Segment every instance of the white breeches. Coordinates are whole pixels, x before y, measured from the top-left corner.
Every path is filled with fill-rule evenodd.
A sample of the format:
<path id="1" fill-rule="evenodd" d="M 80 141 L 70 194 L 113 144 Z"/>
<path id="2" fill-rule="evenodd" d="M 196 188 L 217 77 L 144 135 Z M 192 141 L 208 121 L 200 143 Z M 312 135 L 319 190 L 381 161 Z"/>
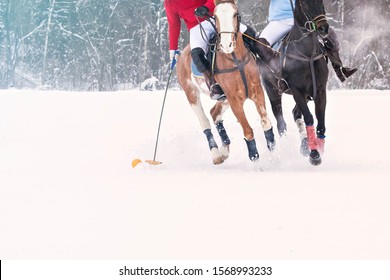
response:
<path id="1" fill-rule="evenodd" d="M 210 37 L 215 31 L 212 25 L 209 21 L 204 21 L 190 29 L 190 44 L 191 50 L 198 47 L 202 48 L 205 52 L 206 53 L 207 53 L 208 47 L 208 42 L 210 38 Z M 240 32 L 243 33 L 247 30 L 247 26 L 241 23 L 240 24 Z"/>
<path id="2" fill-rule="evenodd" d="M 270 43 L 271 47 L 274 44 L 286 34 L 288 33 L 294 24 L 294 20 L 293 18 L 289 18 L 287 19 L 280 20 L 274 21 L 270 21 L 268 24 L 261 33 L 259 37 L 264 38 Z"/>

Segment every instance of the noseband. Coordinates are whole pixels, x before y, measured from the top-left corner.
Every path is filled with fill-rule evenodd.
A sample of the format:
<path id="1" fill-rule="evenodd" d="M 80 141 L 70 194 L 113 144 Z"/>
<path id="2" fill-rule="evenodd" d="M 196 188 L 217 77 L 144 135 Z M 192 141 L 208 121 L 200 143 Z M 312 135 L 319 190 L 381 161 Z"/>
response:
<path id="1" fill-rule="evenodd" d="M 326 16 L 322 14 L 317 16 L 311 20 L 308 19 L 305 23 L 304 25 L 307 31 L 309 32 L 313 32 L 318 30 L 318 27 L 321 27 L 322 23 L 320 22 L 327 22 Z"/>

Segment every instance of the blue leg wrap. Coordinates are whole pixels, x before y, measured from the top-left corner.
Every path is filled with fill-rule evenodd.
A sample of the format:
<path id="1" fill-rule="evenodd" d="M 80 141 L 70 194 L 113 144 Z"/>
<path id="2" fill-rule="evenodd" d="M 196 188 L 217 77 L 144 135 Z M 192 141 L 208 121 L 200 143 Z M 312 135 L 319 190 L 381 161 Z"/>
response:
<path id="1" fill-rule="evenodd" d="M 226 145 L 230 145 L 231 142 L 227 134 L 222 121 L 221 121 L 216 124 L 216 127 L 219 134 L 223 144 Z"/>
<path id="2" fill-rule="evenodd" d="M 215 141 L 213 135 L 211 131 L 211 129 L 206 129 L 205 131 L 204 129 L 204 134 L 206 135 L 210 150 L 213 148 L 218 148 L 218 146 Z"/>

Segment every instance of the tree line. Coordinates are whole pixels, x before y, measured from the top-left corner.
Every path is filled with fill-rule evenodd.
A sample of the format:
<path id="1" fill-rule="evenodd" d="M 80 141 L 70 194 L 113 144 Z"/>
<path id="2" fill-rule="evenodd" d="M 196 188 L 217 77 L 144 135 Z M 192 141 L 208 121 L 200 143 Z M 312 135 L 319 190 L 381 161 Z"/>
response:
<path id="1" fill-rule="evenodd" d="M 79 91 L 111 91 L 121 89 L 137 88 L 148 78 L 155 77 L 163 84 L 167 78 L 167 69 L 169 64 L 167 21 L 162 0 L 0 0 L 0 88 L 20 87 Z M 390 15 L 389 0 L 332 0 L 324 2 L 329 22 L 336 29 L 342 46 L 341 55 L 346 65 L 357 66 L 360 70 L 343 85 L 332 75 L 329 81 L 329 88 L 345 87 L 358 89 L 371 88 L 389 88 L 390 83 L 389 46 L 390 31 L 385 25 Z M 242 0 L 238 2 L 243 22 L 260 31 L 266 25 L 269 0 Z M 180 44 L 182 49 L 188 41 L 188 33 L 183 23 Z"/>

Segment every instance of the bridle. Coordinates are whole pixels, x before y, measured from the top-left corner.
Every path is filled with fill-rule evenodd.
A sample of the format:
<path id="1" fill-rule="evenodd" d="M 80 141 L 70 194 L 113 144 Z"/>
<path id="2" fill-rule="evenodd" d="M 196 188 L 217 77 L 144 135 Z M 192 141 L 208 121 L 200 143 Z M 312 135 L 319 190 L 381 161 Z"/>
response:
<path id="1" fill-rule="evenodd" d="M 217 36 L 217 42 L 215 43 L 211 43 L 207 37 L 206 33 L 203 28 L 201 24 L 200 25 L 201 22 L 198 16 L 196 16 L 197 21 L 200 26 L 202 39 L 211 47 L 216 45 L 220 40 L 222 34 L 232 34 L 234 41 L 233 39 L 234 46 L 235 46 L 239 30 L 240 23 L 241 21 L 241 17 L 239 13 L 238 12 L 233 16 L 237 17 L 237 21 L 236 30 L 234 31 L 218 31 L 216 24 L 215 16 L 205 15 L 205 20 L 209 22 L 212 26 Z M 235 5 L 233 1 L 226 0 L 218 3 L 215 5 L 217 6 L 220 4 L 228 3 L 232 4 L 237 10 L 236 3 Z"/>
<path id="2" fill-rule="evenodd" d="M 326 56 L 322 51 L 318 52 L 318 46 L 319 42 L 317 36 L 324 37 L 319 30 L 322 26 L 326 25 L 327 21 L 325 14 L 321 14 L 314 17 L 309 14 L 302 5 L 301 0 L 296 0 L 296 4 L 299 5 L 299 9 L 303 14 L 306 20 L 302 27 L 297 24 L 297 6 L 294 10 L 292 0 L 290 0 L 291 5 L 294 12 L 294 24 L 301 33 L 300 38 L 289 41 L 285 47 L 282 55 L 283 61 L 287 58 L 293 59 L 305 62 L 309 62 L 310 70 L 312 79 L 313 93 L 313 98 L 315 98 L 317 94 L 317 90 L 316 77 L 314 69 L 314 61 L 318 60 Z M 310 55 L 305 54 L 298 50 L 297 46 L 295 45 L 304 39 L 309 37 L 311 34 L 313 48 Z M 288 53 L 287 49 L 289 45 L 289 42 L 292 42 L 295 47 L 295 53 Z"/>
<path id="3" fill-rule="evenodd" d="M 220 41 L 222 33 L 223 34 L 231 34 L 233 38 L 233 42 L 234 46 L 235 47 L 239 30 L 240 23 L 241 19 L 241 17 L 237 11 L 233 16 L 236 18 L 236 29 L 233 31 L 222 31 L 224 30 L 219 31 L 215 25 L 213 25 L 217 35 L 217 41 Z M 228 1 L 222 1 L 217 3 L 216 6 L 216 7 L 221 4 L 225 4 L 228 3 L 233 5 L 236 11 L 237 9 L 237 7 L 235 3 L 227 0 Z"/>
<path id="4" fill-rule="evenodd" d="M 319 32 L 318 32 L 321 27 L 327 23 L 327 18 L 325 14 L 320 14 L 314 17 L 310 15 L 310 14 L 307 10 L 306 11 L 302 5 L 301 0 L 296 0 L 296 4 L 300 6 L 299 7 L 306 19 L 305 24 L 304 22 L 303 26 L 299 26 L 296 24 L 296 20 L 295 19 L 295 23 L 303 33 L 309 33 L 316 32 L 322 37 L 321 33 Z M 294 9 L 293 5 L 292 0 L 290 0 L 290 3 L 292 8 L 294 12 L 294 18 L 296 18 L 296 9 Z"/>
<path id="5" fill-rule="evenodd" d="M 227 57 L 225 58 L 234 62 L 234 67 L 227 69 L 217 69 L 215 64 L 216 56 L 216 51 L 211 51 L 213 52 L 211 64 L 212 72 L 211 70 L 213 79 L 215 74 L 219 74 L 230 73 L 234 72 L 239 71 L 241 77 L 244 85 L 247 99 L 249 96 L 249 91 L 248 82 L 246 78 L 244 69 L 246 65 L 250 62 L 251 57 L 248 50 L 242 59 L 238 59 L 234 51 L 231 54 L 232 58 Z M 237 10 L 238 10 L 236 4 L 232 1 L 226 0 L 217 3 L 216 6 L 221 4 L 228 3 L 233 5 L 236 11 L 235 15 L 237 22 L 236 27 L 234 31 L 223 31 L 225 30 L 218 31 L 216 24 L 216 20 L 215 17 L 207 16 L 206 20 L 210 22 L 214 29 L 217 36 L 217 41 L 215 44 L 211 44 L 208 42 L 209 46 L 213 46 L 216 48 L 221 39 L 221 34 L 231 34 L 233 39 L 233 45 L 235 50 L 239 30 L 241 18 Z M 205 31 L 201 29 L 201 33 Z M 202 35 L 204 40 L 203 33 Z"/>
<path id="6" fill-rule="evenodd" d="M 234 38 L 237 38 L 237 35 L 240 29 L 240 25 L 241 17 L 239 13 L 238 14 L 238 10 L 233 16 L 237 19 L 236 30 L 234 31 L 224 31 L 222 30 L 218 32 L 217 28 L 215 26 L 215 31 L 218 35 L 218 37 L 221 37 L 221 34 L 233 34 Z M 231 1 L 222 1 L 218 3 L 214 6 L 216 7 L 221 4 L 232 4 L 236 10 L 237 10 L 237 6 Z"/>

